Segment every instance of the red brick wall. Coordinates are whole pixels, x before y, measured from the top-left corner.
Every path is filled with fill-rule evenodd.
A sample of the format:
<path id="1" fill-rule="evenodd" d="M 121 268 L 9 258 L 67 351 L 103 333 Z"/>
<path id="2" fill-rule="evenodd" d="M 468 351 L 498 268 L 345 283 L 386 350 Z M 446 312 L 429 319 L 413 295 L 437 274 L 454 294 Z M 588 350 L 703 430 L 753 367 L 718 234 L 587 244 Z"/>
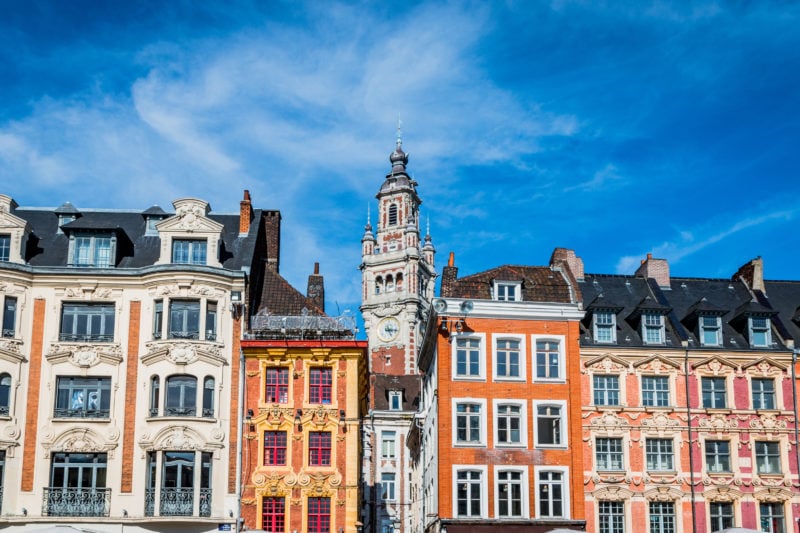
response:
<path id="1" fill-rule="evenodd" d="M 240 356 L 241 318 L 233 322 L 231 345 L 231 371 L 230 396 L 229 450 L 228 493 L 235 494 L 238 481 L 236 467 L 237 461 L 238 427 L 239 385 L 240 377 Z"/>
<path id="2" fill-rule="evenodd" d="M 132 492 L 132 484 L 135 442 L 135 432 L 127 429 L 135 428 L 136 402 L 138 379 L 139 339 L 141 324 L 141 302 L 133 301 L 130 305 L 130 319 L 128 331 L 128 342 L 126 358 L 126 379 L 124 421 L 123 426 L 127 430 L 123 432 L 122 454 L 123 460 L 121 486 L 120 490 L 123 494 Z"/>
<path id="3" fill-rule="evenodd" d="M 38 421 L 39 401 L 41 382 L 43 343 L 46 305 L 44 299 L 35 299 L 34 302 L 30 360 L 28 382 L 28 392 L 26 404 L 26 411 L 25 436 L 23 452 L 23 469 L 21 481 L 21 491 L 28 492 L 33 490 L 35 466 Z"/>

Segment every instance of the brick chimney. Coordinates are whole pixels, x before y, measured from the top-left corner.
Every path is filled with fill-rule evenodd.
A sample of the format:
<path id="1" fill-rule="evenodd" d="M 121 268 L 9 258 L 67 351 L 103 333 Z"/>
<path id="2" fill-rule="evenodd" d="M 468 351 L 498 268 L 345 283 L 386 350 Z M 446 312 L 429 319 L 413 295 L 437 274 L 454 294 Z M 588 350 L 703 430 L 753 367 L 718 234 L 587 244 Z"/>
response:
<path id="1" fill-rule="evenodd" d="M 454 252 L 450 252 L 448 263 L 443 269 L 442 274 L 442 279 L 440 289 L 440 296 L 445 297 L 450 297 L 458 277 L 458 269 L 454 264 Z"/>
<path id="2" fill-rule="evenodd" d="M 319 262 L 314 262 L 314 271 L 312 275 L 309 275 L 306 295 L 307 299 L 321 310 L 324 311 L 325 300 L 324 293 L 324 280 L 323 276 L 319 274 Z"/>
<path id="3" fill-rule="evenodd" d="M 635 273 L 635 276 L 654 279 L 660 288 L 670 288 L 670 275 L 668 261 L 665 259 L 661 259 L 653 258 L 651 253 L 648 253 L 646 259 L 642 261 L 640 266 Z"/>
<path id="4" fill-rule="evenodd" d="M 763 259 L 759 256 L 740 267 L 736 274 L 731 278 L 734 280 L 742 279 L 752 290 L 758 290 L 765 292 L 763 276 Z"/>
<path id="5" fill-rule="evenodd" d="M 274 211 L 263 211 L 262 215 L 265 231 L 266 258 L 267 266 L 276 272 L 279 272 L 281 213 L 276 210 Z"/>
<path id="6" fill-rule="evenodd" d="M 584 265 L 582 259 L 575 254 L 574 250 L 563 248 L 555 248 L 551 256 L 549 263 L 551 267 L 556 266 L 560 263 L 566 264 L 577 281 L 583 281 L 584 277 Z"/>
<path id="7" fill-rule="evenodd" d="M 249 190 L 244 190 L 244 197 L 240 204 L 240 220 L 239 231 L 240 237 L 249 234 L 252 216 L 252 205 Z"/>

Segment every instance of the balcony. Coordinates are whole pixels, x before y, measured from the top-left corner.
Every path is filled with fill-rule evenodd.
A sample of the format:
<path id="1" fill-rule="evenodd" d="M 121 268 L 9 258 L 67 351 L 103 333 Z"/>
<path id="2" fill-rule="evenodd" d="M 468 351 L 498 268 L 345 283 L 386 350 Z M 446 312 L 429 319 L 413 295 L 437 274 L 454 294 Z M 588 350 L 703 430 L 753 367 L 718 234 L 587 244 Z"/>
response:
<path id="1" fill-rule="evenodd" d="M 71 418 L 108 419 L 110 416 L 110 409 L 77 409 L 55 408 L 54 413 L 54 418 Z"/>
<path id="2" fill-rule="evenodd" d="M 114 339 L 114 334 L 83 334 L 61 333 L 59 335 L 59 342 L 66 342 L 89 343 L 112 343 Z"/>
<path id="3" fill-rule="evenodd" d="M 160 501 L 159 516 L 194 516 L 194 488 L 162 488 L 160 491 Z M 199 517 L 211 517 L 211 498 L 212 490 L 203 488 L 199 490 Z M 156 489 L 147 489 L 145 495 L 145 516 L 155 516 Z"/>
<path id="4" fill-rule="evenodd" d="M 42 516 L 73 517 L 109 517 L 111 488 L 74 488 L 44 487 L 43 492 L 43 501 Z"/>
<path id="5" fill-rule="evenodd" d="M 355 317 L 347 315 L 336 317 L 310 315 L 306 313 L 298 316 L 283 316 L 262 314 L 251 317 L 249 330 L 244 337 L 249 340 L 279 340 L 283 339 L 312 340 L 353 340 L 357 331 Z"/>

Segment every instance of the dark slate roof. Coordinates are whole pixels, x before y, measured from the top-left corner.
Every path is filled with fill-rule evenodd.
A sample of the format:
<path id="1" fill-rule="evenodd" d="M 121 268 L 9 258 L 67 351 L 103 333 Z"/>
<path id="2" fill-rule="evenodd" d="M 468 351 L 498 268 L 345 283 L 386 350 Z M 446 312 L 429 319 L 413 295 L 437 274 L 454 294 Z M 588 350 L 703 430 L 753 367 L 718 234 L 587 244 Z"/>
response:
<path id="1" fill-rule="evenodd" d="M 562 272 L 543 266 L 522 266 L 504 265 L 486 271 L 456 279 L 453 283 L 450 292 L 451 297 L 488 300 L 492 298 L 491 292 L 494 281 L 521 282 L 522 286 L 522 301 L 534 302 L 574 303 L 567 280 Z"/>
<path id="2" fill-rule="evenodd" d="M 800 281 L 774 281 L 764 280 L 766 294 L 764 300 L 770 307 L 778 312 L 777 316 L 772 320 L 781 326 L 785 331 L 785 335 L 789 336 L 795 340 L 795 348 L 800 347 Z"/>
<path id="3" fill-rule="evenodd" d="M 277 272 L 268 266 L 265 266 L 264 275 L 260 305 L 259 314 L 268 313 L 272 315 L 287 316 L 300 316 L 304 308 L 312 315 L 325 315 L 324 310 L 315 305 L 312 299 L 308 298 L 295 288 Z"/>

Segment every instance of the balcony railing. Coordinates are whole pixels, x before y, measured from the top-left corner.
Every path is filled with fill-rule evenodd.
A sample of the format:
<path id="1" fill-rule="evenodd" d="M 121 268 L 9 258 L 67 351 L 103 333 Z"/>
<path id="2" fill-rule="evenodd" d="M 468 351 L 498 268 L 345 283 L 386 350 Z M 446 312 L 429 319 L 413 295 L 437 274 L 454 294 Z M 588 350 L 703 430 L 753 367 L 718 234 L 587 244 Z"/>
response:
<path id="1" fill-rule="evenodd" d="M 78 517 L 109 517 L 111 488 L 74 488 L 44 487 L 42 515 L 47 516 Z"/>
<path id="2" fill-rule="evenodd" d="M 193 417 L 197 415 L 197 407 L 165 407 L 164 412 L 166 416 L 176 416 Z"/>
<path id="3" fill-rule="evenodd" d="M 2 329 L 2 337 L 5 338 L 14 338 L 16 332 L 12 329 Z"/>
<path id="4" fill-rule="evenodd" d="M 161 491 L 159 516 L 193 516 L 194 510 L 194 488 L 162 488 Z M 204 488 L 199 489 L 199 517 L 211 517 L 211 505 L 212 489 Z M 155 516 L 155 509 L 156 489 L 146 489 L 145 494 L 145 516 Z"/>
<path id="5" fill-rule="evenodd" d="M 353 316 L 345 315 L 336 317 L 320 316 L 306 314 L 295 316 L 257 315 L 250 318 L 250 329 L 244 336 L 248 339 L 263 340 L 278 339 L 307 339 L 346 340 L 355 338 L 356 328 L 356 322 Z"/>
<path id="6" fill-rule="evenodd" d="M 113 334 L 83 334 L 61 333 L 59 335 L 59 341 L 66 342 L 96 343 L 108 343 L 113 342 L 114 336 Z"/>
<path id="7" fill-rule="evenodd" d="M 168 334 L 169 338 L 175 339 L 198 340 L 199 338 L 199 331 L 169 331 Z"/>
<path id="8" fill-rule="evenodd" d="M 102 419 L 110 417 L 110 409 L 77 409 L 55 408 L 54 413 L 54 418 L 97 418 Z"/>

